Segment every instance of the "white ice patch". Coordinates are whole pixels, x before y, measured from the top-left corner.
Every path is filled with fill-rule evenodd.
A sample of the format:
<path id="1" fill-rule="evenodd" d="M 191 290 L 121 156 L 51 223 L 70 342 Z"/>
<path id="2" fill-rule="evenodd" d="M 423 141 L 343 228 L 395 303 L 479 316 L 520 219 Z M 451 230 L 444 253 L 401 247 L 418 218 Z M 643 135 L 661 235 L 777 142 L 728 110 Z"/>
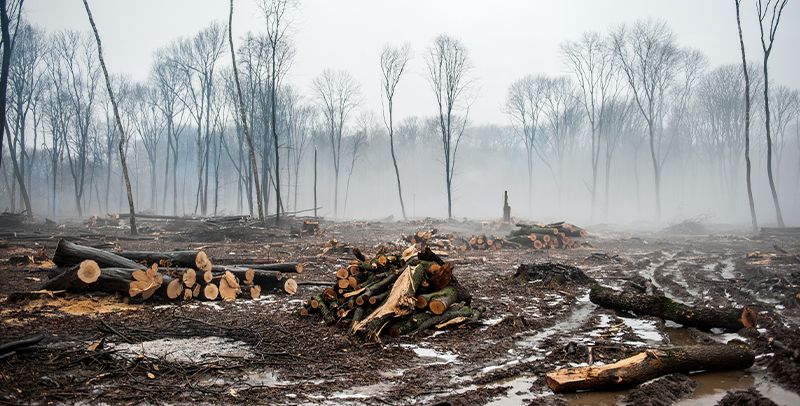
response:
<path id="1" fill-rule="evenodd" d="M 236 341 L 214 336 L 208 337 L 178 338 L 166 338 L 136 343 L 119 343 L 110 345 L 117 350 L 118 355 L 127 358 L 134 358 L 140 356 L 162 359 L 168 362 L 185 363 L 200 363 L 210 361 L 219 361 L 230 357 L 245 358 L 252 358 L 253 355 L 248 344 L 240 341 Z"/>
<path id="2" fill-rule="evenodd" d="M 646 342 L 662 342 L 663 338 L 656 325 L 655 321 L 637 319 L 627 318 L 623 318 L 622 321 L 632 330 L 634 334 L 641 338 Z"/>
<path id="3" fill-rule="evenodd" d="M 420 347 L 414 344 L 400 344 L 400 347 L 410 349 L 420 358 L 436 359 L 441 361 L 430 362 L 429 365 L 443 364 L 456 363 L 457 359 L 457 355 L 448 351 L 440 352 L 432 348 L 426 348 Z"/>

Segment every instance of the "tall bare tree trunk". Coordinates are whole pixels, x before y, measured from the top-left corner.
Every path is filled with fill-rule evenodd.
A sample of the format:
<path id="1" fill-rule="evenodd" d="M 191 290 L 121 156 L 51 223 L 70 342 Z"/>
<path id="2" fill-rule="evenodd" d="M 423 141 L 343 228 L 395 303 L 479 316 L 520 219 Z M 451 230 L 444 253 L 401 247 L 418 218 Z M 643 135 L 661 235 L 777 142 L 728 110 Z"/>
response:
<path id="1" fill-rule="evenodd" d="M 98 56 L 104 75 L 110 100 L 112 104 L 116 122 L 120 132 L 119 137 L 119 152 L 129 207 L 130 217 L 130 227 L 132 236 L 137 234 L 134 203 L 124 148 L 125 142 L 125 135 L 118 109 L 107 70 L 104 60 L 100 38 L 88 4 L 87 0 L 83 0 L 84 6 L 98 46 Z"/>
<path id="2" fill-rule="evenodd" d="M 244 101 L 241 90 L 237 67 L 235 50 L 232 37 L 233 0 L 230 1 L 229 26 L 228 34 L 232 58 L 232 64 L 237 93 L 239 107 L 239 111 L 241 116 L 243 129 L 247 143 L 255 186 L 256 190 L 256 197 L 259 219 L 265 222 L 262 199 L 261 198 L 261 187 L 259 181 L 257 163 L 253 143 L 252 135 L 247 123 L 247 118 Z"/>
<path id="3" fill-rule="evenodd" d="M 2 64 L 0 71 L 0 166 L 2 166 L 3 148 L 3 134 L 6 130 L 7 124 L 7 117 L 6 113 L 7 97 L 8 80 L 12 48 L 10 33 L 10 24 L 7 6 L 7 0 L 0 0 L 0 27 L 2 31 L 2 41 L 3 45 Z"/>
<path id="4" fill-rule="evenodd" d="M 740 15 L 740 0 L 734 0 L 736 8 L 736 13 L 738 32 L 742 59 L 743 71 L 745 82 L 745 151 L 746 173 L 746 181 L 750 214 L 751 215 L 752 231 L 757 233 L 758 227 L 757 218 L 754 205 L 754 200 L 752 191 L 751 172 L 750 149 L 750 109 L 751 105 L 750 98 L 750 81 L 746 58 L 745 46 L 744 46 Z"/>

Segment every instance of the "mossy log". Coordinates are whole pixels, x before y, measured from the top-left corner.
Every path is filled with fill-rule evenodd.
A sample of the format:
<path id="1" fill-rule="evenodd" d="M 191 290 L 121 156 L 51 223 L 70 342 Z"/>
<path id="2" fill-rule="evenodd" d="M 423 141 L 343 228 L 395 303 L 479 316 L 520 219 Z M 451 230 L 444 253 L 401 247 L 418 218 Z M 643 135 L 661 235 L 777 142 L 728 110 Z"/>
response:
<path id="1" fill-rule="evenodd" d="M 597 366 L 588 366 L 562 369 L 546 374 L 547 385 L 556 393 L 567 393 L 585 390 L 618 389 L 634 386 L 661 376 L 676 373 L 689 373 L 699 371 L 716 371 L 745 369 L 753 365 L 755 358 L 753 350 L 743 342 L 735 340 L 725 344 L 699 345 L 650 349 L 612 364 Z"/>
<path id="2" fill-rule="evenodd" d="M 638 315 L 648 315 L 670 320 L 688 327 L 696 327 L 700 329 L 707 330 L 718 328 L 733 332 L 746 328 L 755 327 L 757 318 L 756 312 L 748 307 L 739 308 L 733 307 L 720 308 L 700 307 L 689 306 L 675 301 L 664 296 L 648 295 L 637 292 L 623 291 L 616 291 L 610 288 L 595 284 L 590 291 L 590 300 L 597 305 L 614 310 L 631 311 Z"/>

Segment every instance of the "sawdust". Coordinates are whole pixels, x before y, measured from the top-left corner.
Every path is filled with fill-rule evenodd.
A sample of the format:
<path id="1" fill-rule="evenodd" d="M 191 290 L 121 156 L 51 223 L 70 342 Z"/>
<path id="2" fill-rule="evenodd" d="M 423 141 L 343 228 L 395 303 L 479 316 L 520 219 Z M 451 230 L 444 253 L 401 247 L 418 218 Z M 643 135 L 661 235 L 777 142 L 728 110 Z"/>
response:
<path id="1" fill-rule="evenodd" d="M 100 298 L 74 297 L 68 297 L 64 298 L 38 299 L 29 301 L 22 309 L 29 311 L 47 308 L 53 308 L 62 313 L 79 316 L 85 315 L 90 317 L 100 314 L 104 314 L 121 311 L 128 311 L 139 310 L 143 307 L 132 305 L 122 302 L 115 298 L 104 297 Z"/>

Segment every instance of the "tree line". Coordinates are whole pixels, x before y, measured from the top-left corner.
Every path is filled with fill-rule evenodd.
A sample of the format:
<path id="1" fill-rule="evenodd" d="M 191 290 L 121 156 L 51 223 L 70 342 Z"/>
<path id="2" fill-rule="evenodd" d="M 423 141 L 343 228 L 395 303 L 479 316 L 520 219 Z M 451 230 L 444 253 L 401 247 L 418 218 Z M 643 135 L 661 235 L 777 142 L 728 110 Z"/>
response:
<path id="1" fill-rule="evenodd" d="M 611 193 L 614 166 L 630 165 L 638 193 L 640 182 L 651 185 L 656 219 L 662 216 L 664 174 L 686 159 L 699 159 L 730 201 L 742 201 L 742 186 L 747 184 L 753 227 L 757 226 L 750 182 L 750 150 L 756 146 L 766 150 L 766 170 L 777 223 L 783 225 L 778 186 L 786 160 L 800 158 L 799 91 L 769 81 L 768 63 L 786 0 L 755 2 L 762 42 L 761 65 L 747 62 L 741 37 L 743 64 L 711 67 L 701 51 L 682 46 L 664 21 L 644 20 L 618 26 L 603 33 L 589 32 L 561 44 L 560 53 L 567 75 L 551 76 L 533 73 L 510 83 L 503 109 L 509 120 L 504 126 L 479 126 L 469 121 L 472 102 L 480 96 L 470 51 L 462 41 L 443 33 L 422 52 L 430 94 L 412 97 L 432 101 L 434 109 L 429 117 L 411 117 L 394 108 L 414 52 L 408 44 L 387 44 L 380 55 L 380 89 L 382 106 L 364 106 L 362 85 L 347 71 L 326 68 L 308 85 L 286 81 L 297 51 L 291 39 L 298 4 L 291 0 L 258 0 L 264 30 L 233 38 L 233 1 L 227 25 L 215 21 L 190 37 L 175 39 L 155 52 L 148 78 L 139 82 L 120 75 L 109 76 L 109 92 L 104 91 L 98 43 L 90 34 L 76 31 L 46 32 L 25 20 L 21 1 L 2 2 L 5 97 L 2 161 L 4 203 L 8 210 L 53 217 L 114 212 L 123 207 L 122 160 L 131 156 L 131 207 L 154 213 L 207 216 L 222 213 L 248 213 L 259 219 L 316 206 L 304 191 L 319 150 L 330 193 L 328 212 L 335 217 L 346 216 L 353 175 L 360 176 L 358 165 L 378 165 L 389 169 L 399 211 L 406 219 L 411 170 L 404 165 L 419 148 L 434 150 L 451 219 L 457 175 L 471 162 L 461 159 L 465 147 L 524 157 L 528 216 L 536 215 L 543 168 L 550 174 L 559 203 L 576 181 L 567 169 L 578 160 L 587 162 L 587 175 L 580 178 L 591 218 L 606 216 L 616 197 Z M 392 161 L 368 162 L 379 147 Z M 787 152 L 794 126 L 798 154 Z M 745 183 L 740 171 L 746 163 Z"/>

